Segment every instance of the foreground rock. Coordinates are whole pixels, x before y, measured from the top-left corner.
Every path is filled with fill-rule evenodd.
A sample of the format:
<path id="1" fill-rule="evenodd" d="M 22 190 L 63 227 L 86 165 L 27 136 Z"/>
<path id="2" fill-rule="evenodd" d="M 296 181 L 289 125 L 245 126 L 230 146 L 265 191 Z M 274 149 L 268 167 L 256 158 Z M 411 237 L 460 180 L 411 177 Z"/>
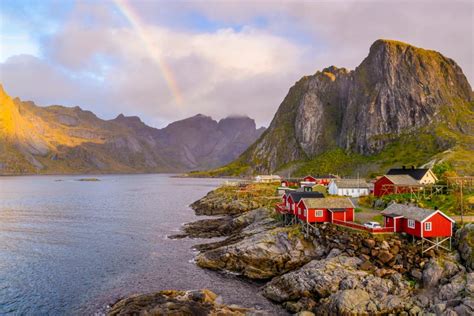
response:
<path id="1" fill-rule="evenodd" d="M 108 314 L 109 316 L 122 315 L 202 315 L 233 315 L 237 316 L 244 315 L 264 315 L 268 313 L 234 306 L 223 305 L 216 303 L 217 295 L 211 291 L 205 289 L 197 291 L 163 291 L 150 294 L 137 295 L 122 300 L 113 305 Z"/>
<path id="2" fill-rule="evenodd" d="M 297 312 L 301 310 L 311 310 L 318 314 L 346 315 L 351 314 L 376 314 L 395 313 L 411 308 L 409 297 L 411 290 L 409 284 L 405 282 L 400 274 L 395 273 L 388 278 L 377 277 L 368 272 L 357 269 L 361 262 L 359 258 L 345 256 L 341 255 L 321 260 L 314 260 L 298 270 L 275 278 L 265 286 L 263 292 L 266 297 L 276 302 L 283 303 L 286 308 L 293 312 Z"/>
<path id="3" fill-rule="evenodd" d="M 316 243 L 305 240 L 303 236 L 296 227 L 274 227 L 268 228 L 269 223 L 263 225 L 260 221 L 259 225 L 250 225 L 241 232 L 246 238 L 241 238 L 234 242 L 221 244 L 217 247 L 201 253 L 196 258 L 196 262 L 200 267 L 218 270 L 223 270 L 235 272 L 252 279 L 268 279 L 298 268 L 313 259 L 323 257 L 325 249 Z"/>
<path id="4" fill-rule="evenodd" d="M 474 271 L 474 222 L 466 225 L 462 228 L 456 232 L 456 238 L 459 252 L 462 259 L 466 267 L 470 271 Z"/>

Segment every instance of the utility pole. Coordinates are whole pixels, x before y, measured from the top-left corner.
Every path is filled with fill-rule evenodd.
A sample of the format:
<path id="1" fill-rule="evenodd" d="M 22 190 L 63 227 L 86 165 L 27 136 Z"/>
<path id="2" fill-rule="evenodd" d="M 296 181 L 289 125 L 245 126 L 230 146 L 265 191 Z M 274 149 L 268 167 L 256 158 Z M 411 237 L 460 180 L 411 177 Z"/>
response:
<path id="1" fill-rule="evenodd" d="M 463 182 L 464 182 L 462 178 L 461 180 L 460 187 L 460 191 L 461 207 L 461 225 L 464 225 L 463 216 Z"/>

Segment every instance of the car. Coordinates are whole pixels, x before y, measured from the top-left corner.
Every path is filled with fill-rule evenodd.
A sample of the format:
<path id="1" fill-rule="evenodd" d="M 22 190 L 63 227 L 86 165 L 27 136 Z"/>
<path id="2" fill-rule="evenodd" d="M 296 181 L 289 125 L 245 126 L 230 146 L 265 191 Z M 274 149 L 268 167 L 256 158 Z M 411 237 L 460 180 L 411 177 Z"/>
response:
<path id="1" fill-rule="evenodd" d="M 364 224 L 365 227 L 370 228 L 382 228 L 380 224 L 377 222 L 368 222 Z"/>

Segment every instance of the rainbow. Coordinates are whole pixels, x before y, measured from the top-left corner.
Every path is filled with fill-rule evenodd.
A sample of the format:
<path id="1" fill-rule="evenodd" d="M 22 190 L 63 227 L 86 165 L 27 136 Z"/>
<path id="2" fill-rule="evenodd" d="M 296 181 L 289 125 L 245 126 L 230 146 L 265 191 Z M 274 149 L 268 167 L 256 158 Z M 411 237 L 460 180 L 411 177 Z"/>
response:
<path id="1" fill-rule="evenodd" d="M 152 38 L 146 29 L 140 18 L 131 5 L 125 0 L 114 0 L 115 4 L 120 11 L 129 22 L 144 44 L 144 45 L 147 50 L 149 55 L 155 62 L 159 67 L 168 86 L 175 99 L 175 100 L 178 105 L 182 104 L 182 95 L 175 79 L 170 68 L 167 65 L 160 57 L 159 51 L 154 43 Z"/>

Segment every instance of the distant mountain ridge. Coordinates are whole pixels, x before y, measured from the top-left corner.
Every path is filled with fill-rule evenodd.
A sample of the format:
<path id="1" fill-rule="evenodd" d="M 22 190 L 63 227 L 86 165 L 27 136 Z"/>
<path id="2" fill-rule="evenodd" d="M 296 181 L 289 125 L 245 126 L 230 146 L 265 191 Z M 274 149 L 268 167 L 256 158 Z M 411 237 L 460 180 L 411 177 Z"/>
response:
<path id="1" fill-rule="evenodd" d="M 390 166 L 431 164 L 446 160 L 463 173 L 474 173 L 474 99 L 472 89 L 459 66 L 452 60 L 435 51 L 427 50 L 394 40 L 377 40 L 371 47 L 368 55 L 356 69 L 351 71 L 332 66 L 300 79 L 289 91 L 279 108 L 265 134 L 233 163 L 209 173 L 215 175 L 231 175 L 278 172 L 283 174 L 330 173 L 348 174 L 378 172 Z"/>
<path id="2" fill-rule="evenodd" d="M 264 132 L 264 128 L 257 129 L 254 120 L 247 117 L 230 117 L 222 119 L 218 122 L 207 116 L 199 115 L 169 124 L 166 128 L 159 129 L 148 126 L 135 116 L 126 117 L 122 114 L 111 120 L 102 120 L 90 111 L 85 111 L 78 107 L 71 108 L 60 106 L 39 107 L 32 102 L 24 102 L 17 98 L 11 99 L 0 84 L 0 174 L 112 173 L 161 172 L 177 172 L 218 167 L 231 161 L 237 157 Z"/>

